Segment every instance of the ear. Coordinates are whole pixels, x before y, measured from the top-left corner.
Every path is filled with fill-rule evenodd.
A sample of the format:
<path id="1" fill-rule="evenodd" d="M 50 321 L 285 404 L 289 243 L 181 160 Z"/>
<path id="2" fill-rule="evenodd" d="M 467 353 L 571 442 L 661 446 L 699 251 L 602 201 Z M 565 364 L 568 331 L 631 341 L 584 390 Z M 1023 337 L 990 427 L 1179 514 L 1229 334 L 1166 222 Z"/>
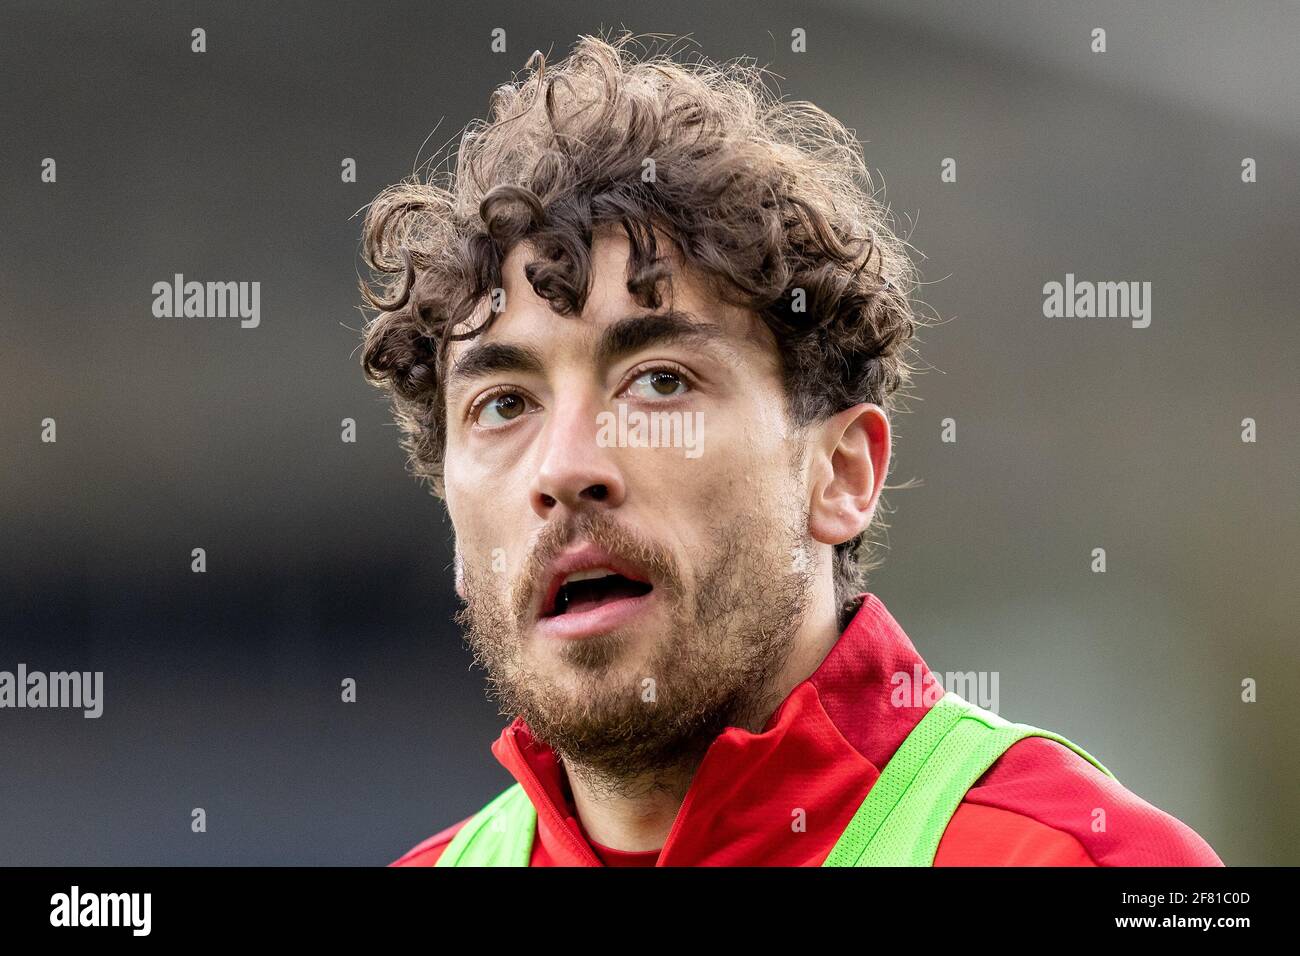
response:
<path id="1" fill-rule="evenodd" d="M 854 538 L 868 527 L 888 473 L 891 445 L 891 429 L 885 412 L 878 405 L 863 403 L 843 411 L 824 422 L 812 440 L 810 471 L 809 531 L 813 538 L 823 544 L 838 545 Z"/>

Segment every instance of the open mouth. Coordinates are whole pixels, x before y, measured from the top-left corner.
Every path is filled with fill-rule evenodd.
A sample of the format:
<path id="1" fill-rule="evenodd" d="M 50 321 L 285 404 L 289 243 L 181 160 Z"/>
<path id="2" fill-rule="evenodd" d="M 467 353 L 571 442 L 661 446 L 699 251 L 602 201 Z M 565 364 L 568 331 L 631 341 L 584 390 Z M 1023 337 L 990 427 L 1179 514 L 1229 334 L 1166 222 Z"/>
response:
<path id="1" fill-rule="evenodd" d="M 640 597 L 653 591 L 651 583 L 633 580 L 607 568 L 595 568 L 571 573 L 565 576 L 543 613 L 542 617 L 556 617 L 588 611 L 625 599 Z"/>

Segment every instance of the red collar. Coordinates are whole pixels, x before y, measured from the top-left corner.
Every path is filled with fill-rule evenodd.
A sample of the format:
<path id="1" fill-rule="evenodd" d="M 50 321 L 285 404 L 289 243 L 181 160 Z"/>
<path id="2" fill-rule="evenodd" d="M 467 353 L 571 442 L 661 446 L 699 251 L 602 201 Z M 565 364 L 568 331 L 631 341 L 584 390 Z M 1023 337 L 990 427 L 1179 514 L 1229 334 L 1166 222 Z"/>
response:
<path id="1" fill-rule="evenodd" d="M 816 672 L 792 690 L 759 734 L 730 726 L 713 741 L 695 775 L 656 863 L 663 866 L 819 865 L 898 746 L 919 721 L 932 701 L 923 701 L 921 679 L 930 672 L 905 633 L 876 596 L 866 593 L 858 610 Z M 576 817 L 566 777 L 552 749 L 536 739 L 522 719 L 517 717 L 492 745 L 493 754 L 524 788 L 538 811 L 537 853 L 552 865 L 591 866 L 602 863 Z M 647 863 L 655 854 L 614 854 L 604 851 L 610 863 Z M 916 693 L 895 705 L 901 686 Z"/>

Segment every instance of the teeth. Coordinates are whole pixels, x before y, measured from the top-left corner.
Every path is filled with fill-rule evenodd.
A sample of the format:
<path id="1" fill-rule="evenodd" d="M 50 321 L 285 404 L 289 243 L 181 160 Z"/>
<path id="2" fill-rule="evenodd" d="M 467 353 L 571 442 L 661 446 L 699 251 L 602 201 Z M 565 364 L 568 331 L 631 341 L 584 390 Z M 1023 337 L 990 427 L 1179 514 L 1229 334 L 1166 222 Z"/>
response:
<path id="1" fill-rule="evenodd" d="M 609 576 L 615 575 L 615 572 L 607 568 L 595 568 L 587 570 L 575 572 L 567 575 L 562 582 L 562 586 L 578 582 L 597 579 Z"/>

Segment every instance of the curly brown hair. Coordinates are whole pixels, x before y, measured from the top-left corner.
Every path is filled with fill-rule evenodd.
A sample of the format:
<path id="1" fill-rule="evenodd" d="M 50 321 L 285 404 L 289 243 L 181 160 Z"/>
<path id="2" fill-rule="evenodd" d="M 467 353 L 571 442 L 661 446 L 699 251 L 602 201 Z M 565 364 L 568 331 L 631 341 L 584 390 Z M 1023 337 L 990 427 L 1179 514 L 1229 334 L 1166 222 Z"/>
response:
<path id="1" fill-rule="evenodd" d="M 622 229 L 630 243 L 626 286 L 636 302 L 656 310 L 671 269 L 658 253 L 658 234 L 666 235 L 719 299 L 753 310 L 777 337 L 791 421 L 802 427 L 864 401 L 889 409 L 910 378 L 909 345 L 919 321 L 911 303 L 917 277 L 904 240 L 894 234 L 851 130 L 813 104 L 776 97 L 765 85 L 766 72 L 741 59 L 722 64 L 700 57 L 681 63 L 669 50 L 635 55 L 631 33 L 612 39 L 582 36 L 569 56 L 551 67 L 539 51 L 528 59 L 529 76 L 497 88 L 491 99 L 491 121 L 474 120 L 462 133 L 456 162 L 386 188 L 366 210 L 363 254 L 372 276 L 360 284 L 365 303 L 379 313 L 364 328 L 363 365 L 367 379 L 388 392 L 411 468 L 441 498 L 446 427 L 442 376 L 449 342 L 482 333 L 496 313 L 469 327 L 485 298 L 501 285 L 501 265 L 513 246 L 524 241 L 538 254 L 524 269 L 532 288 L 562 317 L 582 312 L 589 291 L 593 232 L 609 227 Z M 871 563 L 866 532 L 835 548 L 835 593 L 840 603 L 856 594 Z"/>

